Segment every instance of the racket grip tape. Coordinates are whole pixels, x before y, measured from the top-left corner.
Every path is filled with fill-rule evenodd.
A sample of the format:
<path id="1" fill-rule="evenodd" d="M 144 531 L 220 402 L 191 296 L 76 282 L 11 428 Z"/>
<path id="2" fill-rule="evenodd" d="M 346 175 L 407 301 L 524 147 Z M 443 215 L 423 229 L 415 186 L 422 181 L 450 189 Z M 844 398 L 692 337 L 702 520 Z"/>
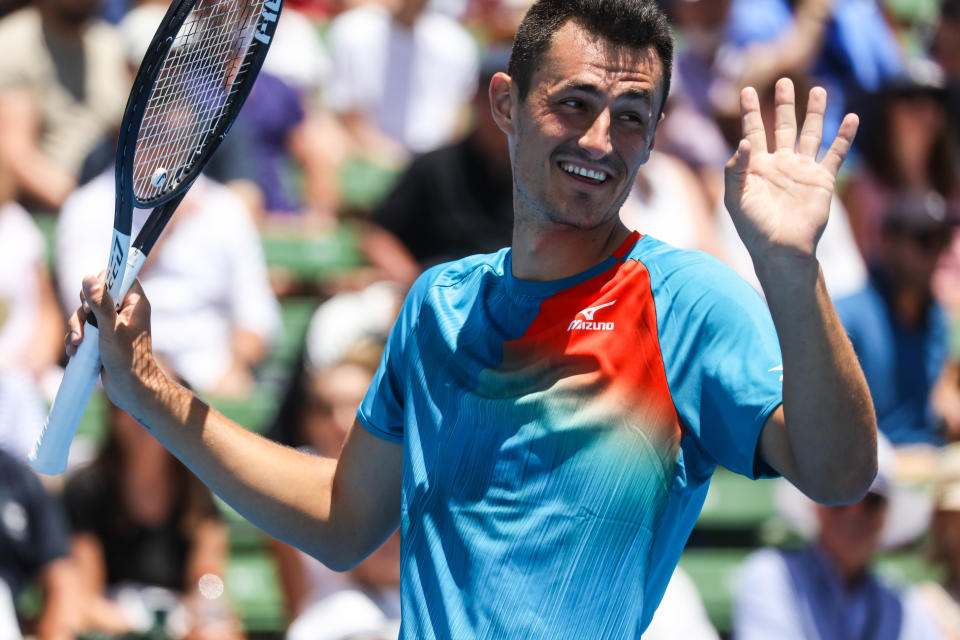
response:
<path id="1" fill-rule="evenodd" d="M 49 475 L 56 475 L 65 471 L 70 447 L 99 374 L 101 363 L 99 355 L 98 338 L 99 330 L 88 322 L 84 329 L 84 337 L 76 353 L 69 361 L 59 388 L 41 432 L 28 458 L 29 465 L 37 471 Z"/>

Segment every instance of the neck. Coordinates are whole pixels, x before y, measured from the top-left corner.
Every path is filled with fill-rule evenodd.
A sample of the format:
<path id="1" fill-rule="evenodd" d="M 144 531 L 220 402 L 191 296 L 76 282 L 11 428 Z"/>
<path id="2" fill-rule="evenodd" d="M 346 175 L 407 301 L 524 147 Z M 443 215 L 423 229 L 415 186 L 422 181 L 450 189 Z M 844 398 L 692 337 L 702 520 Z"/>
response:
<path id="1" fill-rule="evenodd" d="M 903 324 L 909 327 L 915 327 L 921 325 L 925 317 L 927 306 L 929 302 L 929 292 L 910 287 L 900 286 L 893 293 L 893 308 L 896 315 Z"/>
<path id="2" fill-rule="evenodd" d="M 560 279 L 581 273 L 608 258 L 629 235 L 630 231 L 617 218 L 608 223 L 589 230 L 554 223 L 522 222 L 519 215 L 514 227 L 513 240 L 512 274 L 517 278 L 536 281 L 547 281 Z"/>
<path id="3" fill-rule="evenodd" d="M 852 559 L 848 554 L 836 552 L 827 546 L 821 544 L 820 548 L 848 591 L 858 587 L 866 575 L 868 564 Z"/>

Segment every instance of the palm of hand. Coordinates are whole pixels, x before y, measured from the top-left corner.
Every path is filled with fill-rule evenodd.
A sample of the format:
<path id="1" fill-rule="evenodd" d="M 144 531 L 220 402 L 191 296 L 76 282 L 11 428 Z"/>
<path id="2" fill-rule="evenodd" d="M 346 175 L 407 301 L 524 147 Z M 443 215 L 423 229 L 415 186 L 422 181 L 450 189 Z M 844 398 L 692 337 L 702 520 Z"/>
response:
<path id="1" fill-rule="evenodd" d="M 736 153 L 727 166 L 725 204 L 742 239 L 754 260 L 770 257 L 813 257 L 820 237 L 826 225 L 837 172 L 850 146 L 857 127 L 856 115 L 845 118 L 836 139 L 820 163 L 816 159 L 822 134 L 822 121 L 826 103 L 826 93 L 820 88 L 811 91 L 807 115 L 796 151 L 797 131 L 792 83 L 787 79 L 777 83 L 776 150 L 768 153 L 765 132 L 755 91 L 746 88 L 741 96 L 744 136 Z"/>

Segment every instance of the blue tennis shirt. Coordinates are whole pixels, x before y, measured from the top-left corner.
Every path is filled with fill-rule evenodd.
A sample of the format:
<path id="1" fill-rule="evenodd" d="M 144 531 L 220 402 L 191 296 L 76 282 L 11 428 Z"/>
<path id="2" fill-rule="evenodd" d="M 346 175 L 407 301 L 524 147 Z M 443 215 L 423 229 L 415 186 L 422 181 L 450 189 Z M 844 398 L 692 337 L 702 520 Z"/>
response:
<path id="1" fill-rule="evenodd" d="M 752 477 L 770 470 L 754 459 L 761 428 L 782 397 L 780 350 L 770 315 L 760 296 L 722 263 L 702 253 L 676 249 L 634 232 L 610 258 L 579 275 L 552 282 L 525 281 L 512 277 L 510 249 L 440 265 L 426 272 L 411 289 L 388 341 L 382 363 L 358 412 L 359 422 L 377 436 L 403 445 L 402 508 L 402 638 L 579 639 L 638 638 L 651 619 L 702 506 L 716 464 Z"/>

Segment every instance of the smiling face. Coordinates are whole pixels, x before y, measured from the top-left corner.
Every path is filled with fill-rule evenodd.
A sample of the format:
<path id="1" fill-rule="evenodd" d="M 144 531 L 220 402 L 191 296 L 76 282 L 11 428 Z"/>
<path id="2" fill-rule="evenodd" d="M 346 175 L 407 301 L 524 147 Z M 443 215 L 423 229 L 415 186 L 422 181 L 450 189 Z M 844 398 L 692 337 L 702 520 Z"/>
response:
<path id="1" fill-rule="evenodd" d="M 492 91 L 495 118 L 509 138 L 516 193 L 516 215 L 518 222 L 561 225 L 588 231 L 615 222 L 640 167 L 649 157 L 662 105 L 662 67 L 654 48 L 634 49 L 613 45 L 570 21 L 557 31 L 533 75 L 527 98 L 520 100 L 516 85 L 510 86 L 508 98 L 503 83 L 509 81 L 509 75 L 494 80 Z"/>

